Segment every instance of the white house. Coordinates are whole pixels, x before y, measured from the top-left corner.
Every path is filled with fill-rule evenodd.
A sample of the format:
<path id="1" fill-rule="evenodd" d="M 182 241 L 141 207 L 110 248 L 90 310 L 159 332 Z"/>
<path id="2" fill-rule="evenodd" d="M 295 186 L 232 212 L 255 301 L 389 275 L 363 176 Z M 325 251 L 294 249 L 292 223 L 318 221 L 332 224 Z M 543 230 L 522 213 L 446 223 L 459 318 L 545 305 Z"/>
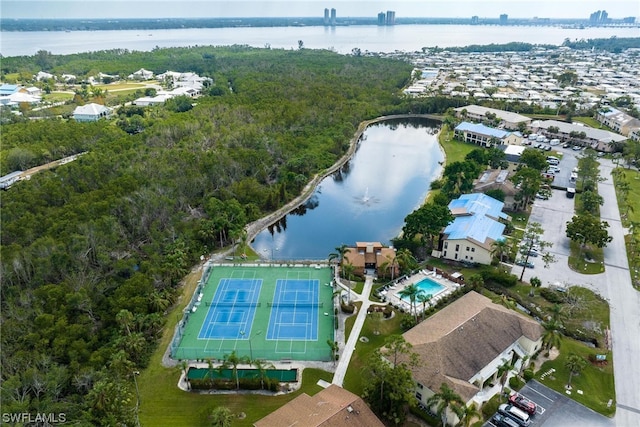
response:
<path id="1" fill-rule="evenodd" d="M 413 346 L 412 351 L 419 356 L 418 364 L 410 368 L 415 382 L 415 397 L 424 404 L 445 383 L 457 393 L 467 405 L 474 403 L 479 407 L 500 391 L 500 380 L 497 369 L 507 361 L 514 365 L 516 373 L 530 357 L 542 348 L 543 328 L 539 323 L 524 315 L 497 304 L 478 293 L 472 291 L 403 334 L 404 339 Z M 450 413 L 450 421 L 457 422 L 454 415 Z"/>
<path id="2" fill-rule="evenodd" d="M 51 79 L 55 79 L 55 76 L 52 74 L 47 72 L 41 71 L 40 71 L 34 76 L 37 81 L 47 80 Z"/>
<path id="3" fill-rule="evenodd" d="M 486 113 L 493 114 L 500 119 L 503 126 L 508 129 L 518 129 L 518 126 L 523 122 L 526 126 L 531 122 L 531 118 L 515 113 L 491 108 L 475 105 L 468 105 L 463 107 L 455 108 L 456 115 L 465 119 L 470 119 L 476 121 L 481 121 L 487 118 Z"/>
<path id="4" fill-rule="evenodd" d="M 137 71 L 133 73 L 128 76 L 129 79 L 149 80 L 154 77 L 154 73 L 152 71 L 146 70 L 142 68 Z"/>
<path id="5" fill-rule="evenodd" d="M 440 256 L 445 259 L 490 265 L 492 258 L 492 243 L 504 238 L 503 234 L 505 227 L 504 222 L 510 220 L 509 216 L 502 212 L 504 203 L 482 193 L 462 194 L 458 199 L 451 201 L 448 206 L 455 220 L 447 226 L 442 233 L 437 251 L 434 251 L 434 256 Z"/>
<path id="6" fill-rule="evenodd" d="M 111 109 L 99 104 L 93 103 L 85 105 L 76 107 L 73 113 L 73 117 L 76 121 L 81 122 L 93 122 L 98 120 L 102 118 L 108 118 L 111 113 Z"/>

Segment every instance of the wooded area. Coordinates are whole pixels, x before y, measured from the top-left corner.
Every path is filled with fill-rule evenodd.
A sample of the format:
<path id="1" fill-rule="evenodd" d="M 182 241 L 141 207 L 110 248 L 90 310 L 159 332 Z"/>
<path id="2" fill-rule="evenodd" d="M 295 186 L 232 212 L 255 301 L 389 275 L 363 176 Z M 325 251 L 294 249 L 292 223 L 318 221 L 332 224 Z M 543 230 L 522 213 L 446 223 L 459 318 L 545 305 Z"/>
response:
<path id="1" fill-rule="evenodd" d="M 78 160 L 38 174 L 15 185 L 2 196 L 2 412 L 65 412 L 67 422 L 80 420 L 95 425 L 130 424 L 134 416 L 134 372 L 146 364 L 164 323 L 164 313 L 176 301 L 179 281 L 201 256 L 239 239 L 245 225 L 291 200 L 315 174 L 334 163 L 345 152 L 359 122 L 395 111 L 407 111 L 411 108 L 399 93 L 410 77 L 411 65 L 400 61 L 342 56 L 328 51 L 258 49 L 238 46 L 221 48 L 158 49 L 153 52 L 112 51 L 62 56 L 50 55 L 2 59 L 2 72 L 33 73 L 41 69 L 85 75 L 93 70 L 124 75 L 143 67 L 158 73 L 168 70 L 194 71 L 214 79 L 215 92 L 197 99 L 193 109 L 178 113 L 162 106 L 149 108 L 140 116 L 143 132 L 126 133 L 116 120 L 84 123 L 56 119 L 3 124 L 2 172 L 31 163 L 44 162 L 87 150 Z"/>

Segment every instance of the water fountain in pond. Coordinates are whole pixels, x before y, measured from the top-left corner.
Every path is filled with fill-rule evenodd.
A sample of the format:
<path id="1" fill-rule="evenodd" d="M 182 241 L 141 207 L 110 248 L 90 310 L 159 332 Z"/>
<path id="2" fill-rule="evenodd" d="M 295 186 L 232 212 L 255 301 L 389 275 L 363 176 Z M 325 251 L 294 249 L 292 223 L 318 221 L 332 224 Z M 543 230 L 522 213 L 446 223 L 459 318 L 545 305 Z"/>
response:
<path id="1" fill-rule="evenodd" d="M 369 187 L 367 187 L 363 196 L 361 197 L 354 197 L 355 201 L 360 204 L 363 205 L 368 206 L 374 203 L 378 203 L 379 199 L 375 197 L 369 195 Z"/>

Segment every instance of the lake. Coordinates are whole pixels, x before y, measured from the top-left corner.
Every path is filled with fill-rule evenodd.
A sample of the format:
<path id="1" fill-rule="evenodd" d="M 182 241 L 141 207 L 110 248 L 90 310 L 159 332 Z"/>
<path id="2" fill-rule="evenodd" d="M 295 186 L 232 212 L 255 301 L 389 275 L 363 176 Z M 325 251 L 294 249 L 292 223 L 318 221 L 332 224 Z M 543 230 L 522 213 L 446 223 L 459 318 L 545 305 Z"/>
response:
<path id="1" fill-rule="evenodd" d="M 299 39 L 307 48 L 335 50 L 340 53 L 349 53 L 355 47 L 371 52 L 418 51 L 423 47 L 447 47 L 496 43 L 519 42 L 560 45 L 566 38 L 575 39 L 622 37 L 639 37 L 639 28 L 622 28 L 600 27 L 584 29 L 532 26 L 452 25 L 402 25 L 392 26 L 358 25 L 333 27 L 282 27 L 200 28 L 156 30 L 72 31 L 4 32 L 0 34 L 0 53 L 4 56 L 34 55 L 38 50 L 46 50 L 56 54 L 65 54 L 112 49 L 121 49 L 149 51 L 157 47 L 171 47 L 205 45 L 221 45 L 244 44 L 256 47 L 269 45 L 273 48 L 297 49 Z"/>
<path id="2" fill-rule="evenodd" d="M 265 259 L 324 259 L 341 244 L 353 245 L 357 241 L 378 241 L 387 244 L 401 232 L 405 216 L 423 203 L 432 181 L 440 175 L 444 158 L 436 136 L 440 123 L 428 120 L 415 119 L 380 122 L 367 128 L 353 157 L 340 170 L 321 181 L 311 198 L 298 209 L 257 235 L 251 246 Z"/>

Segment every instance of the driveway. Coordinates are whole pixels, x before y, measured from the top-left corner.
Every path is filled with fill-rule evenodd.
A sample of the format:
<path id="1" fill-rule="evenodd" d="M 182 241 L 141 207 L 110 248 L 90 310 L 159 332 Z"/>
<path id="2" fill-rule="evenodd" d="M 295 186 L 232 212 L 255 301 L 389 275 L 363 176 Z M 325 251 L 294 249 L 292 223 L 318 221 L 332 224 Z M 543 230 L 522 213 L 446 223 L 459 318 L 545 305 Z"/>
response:
<path id="1" fill-rule="evenodd" d="M 573 217 L 573 199 L 567 199 L 562 191 L 554 190 L 551 198 L 545 202 L 537 200 L 532 209 L 530 220 L 541 223 L 544 230 L 543 240 L 554 243 L 550 251 L 556 256 L 557 262 L 546 269 L 536 263 L 535 269 L 527 269 L 524 276 L 524 281 L 529 281 L 531 277 L 538 276 L 545 287 L 558 281 L 586 287 L 595 291 L 610 303 L 610 319 L 612 335 L 614 370 L 617 405 L 615 420 L 616 426 L 640 426 L 640 355 L 640 294 L 632 287 L 624 241 L 624 236 L 611 175 L 614 165 L 610 160 L 600 159 L 600 173 L 605 180 L 598 185 L 599 194 L 604 198 L 605 203 L 601 208 L 601 218 L 609 223 L 609 233 L 614 239 L 604 250 L 605 262 L 605 272 L 594 275 L 584 275 L 568 269 L 569 240 L 566 236 L 566 222 Z M 513 273 L 520 275 L 520 268 L 513 268 Z"/>

